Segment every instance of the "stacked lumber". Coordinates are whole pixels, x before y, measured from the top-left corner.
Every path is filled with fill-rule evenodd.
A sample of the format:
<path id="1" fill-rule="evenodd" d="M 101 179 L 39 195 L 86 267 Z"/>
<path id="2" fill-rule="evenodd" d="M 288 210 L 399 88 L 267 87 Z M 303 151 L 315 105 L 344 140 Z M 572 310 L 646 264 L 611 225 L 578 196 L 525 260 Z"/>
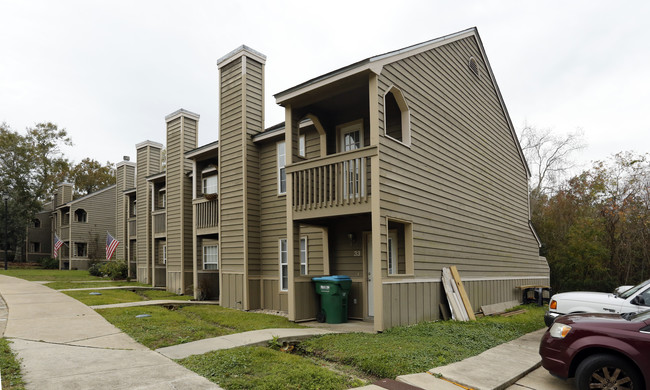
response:
<path id="1" fill-rule="evenodd" d="M 442 281 L 450 308 L 451 312 L 451 318 L 455 320 L 464 321 L 474 320 L 476 319 L 456 266 L 444 267 L 442 270 Z"/>

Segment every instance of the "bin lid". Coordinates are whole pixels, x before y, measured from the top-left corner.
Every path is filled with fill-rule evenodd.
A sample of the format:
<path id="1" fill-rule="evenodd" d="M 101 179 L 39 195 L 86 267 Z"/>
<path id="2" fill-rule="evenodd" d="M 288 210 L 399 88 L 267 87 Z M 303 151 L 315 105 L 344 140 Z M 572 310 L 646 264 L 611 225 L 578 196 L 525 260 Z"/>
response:
<path id="1" fill-rule="evenodd" d="M 313 281 L 322 282 L 334 282 L 347 281 L 351 281 L 351 279 L 349 276 L 341 275 L 334 275 L 330 276 L 316 277 L 312 278 Z"/>

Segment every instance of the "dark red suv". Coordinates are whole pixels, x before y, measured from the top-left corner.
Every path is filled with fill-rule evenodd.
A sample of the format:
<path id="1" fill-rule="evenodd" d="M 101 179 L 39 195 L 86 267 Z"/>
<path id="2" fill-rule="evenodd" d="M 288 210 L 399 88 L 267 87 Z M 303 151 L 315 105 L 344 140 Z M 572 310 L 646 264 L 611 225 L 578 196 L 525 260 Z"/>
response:
<path id="1" fill-rule="evenodd" d="M 561 378 L 575 377 L 577 390 L 594 389 L 617 389 L 650 390 L 650 310 L 639 313 L 631 314 L 577 314 L 558 317 L 542 338 L 539 352 L 542 358 L 542 364 L 550 373 Z"/>

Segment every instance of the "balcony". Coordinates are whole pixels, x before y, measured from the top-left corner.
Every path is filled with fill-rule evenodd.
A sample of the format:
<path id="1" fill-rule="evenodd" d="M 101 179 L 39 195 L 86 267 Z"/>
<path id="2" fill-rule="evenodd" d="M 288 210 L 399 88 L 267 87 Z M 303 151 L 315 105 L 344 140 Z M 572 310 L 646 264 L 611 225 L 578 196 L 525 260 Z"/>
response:
<path id="1" fill-rule="evenodd" d="M 166 210 L 162 209 L 164 210 L 159 210 L 152 212 L 152 223 L 154 238 L 166 238 Z"/>
<path id="2" fill-rule="evenodd" d="M 295 220 L 362 213 L 371 212 L 371 183 L 370 158 L 377 155 L 377 146 L 371 146 L 349 152 L 341 153 L 294 164 L 287 167 L 287 172 L 292 178 L 293 188 L 288 190 Z"/>
<path id="3" fill-rule="evenodd" d="M 128 237 L 131 239 L 135 239 L 137 235 L 136 218 L 134 217 L 128 219 Z"/>
<path id="4" fill-rule="evenodd" d="M 214 234 L 218 233 L 219 222 L 218 203 L 216 198 L 206 199 L 201 198 L 193 200 L 194 207 L 195 223 L 198 235 L 210 234 Z"/>

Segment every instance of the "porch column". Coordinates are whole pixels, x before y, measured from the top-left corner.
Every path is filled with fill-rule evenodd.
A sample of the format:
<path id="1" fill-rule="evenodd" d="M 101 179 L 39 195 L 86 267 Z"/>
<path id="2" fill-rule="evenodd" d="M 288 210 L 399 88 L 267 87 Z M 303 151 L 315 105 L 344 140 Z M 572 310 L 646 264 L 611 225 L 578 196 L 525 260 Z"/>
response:
<path id="1" fill-rule="evenodd" d="M 371 166 L 371 202 L 372 256 L 373 272 L 374 326 L 374 330 L 378 332 L 384 330 L 383 309 L 383 294 L 382 283 L 384 276 L 381 259 L 382 257 L 382 241 L 380 192 L 379 188 L 380 182 L 380 167 L 379 148 L 378 153 L 370 158 Z M 372 72 L 369 76 L 369 110 L 370 146 L 379 146 L 379 117 L 378 76 Z"/>
<path id="2" fill-rule="evenodd" d="M 296 298 L 295 273 L 296 259 L 299 263 L 299 256 L 300 252 L 298 247 L 299 239 L 297 236 L 299 233 L 299 226 L 293 221 L 293 209 L 292 205 L 293 193 L 293 183 L 291 174 L 286 174 L 286 210 L 287 220 L 286 224 L 287 228 L 287 251 L 288 262 L 287 266 L 288 276 L 288 319 L 295 322 L 296 316 Z M 291 105 L 285 106 L 285 167 L 293 163 L 294 149 L 294 139 L 298 140 L 298 121 L 294 116 Z"/>

